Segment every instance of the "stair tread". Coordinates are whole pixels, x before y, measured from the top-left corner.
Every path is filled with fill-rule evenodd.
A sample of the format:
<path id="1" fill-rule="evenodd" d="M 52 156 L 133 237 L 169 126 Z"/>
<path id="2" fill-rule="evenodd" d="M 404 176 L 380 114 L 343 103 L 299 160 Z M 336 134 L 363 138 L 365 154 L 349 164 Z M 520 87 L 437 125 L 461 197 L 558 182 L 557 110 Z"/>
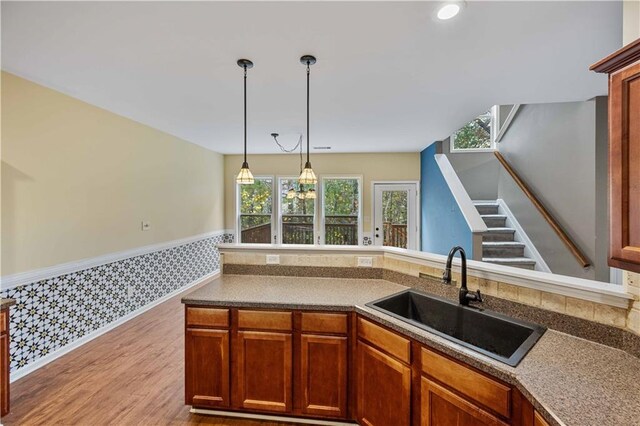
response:
<path id="1" fill-rule="evenodd" d="M 482 261 L 486 262 L 509 263 L 536 264 L 535 260 L 525 257 L 513 257 L 497 258 L 493 258 L 483 257 Z"/>
<path id="2" fill-rule="evenodd" d="M 487 228 L 488 232 L 494 232 L 498 233 L 502 232 L 506 233 L 515 232 L 515 229 L 507 227 L 489 227 Z"/>
<path id="3" fill-rule="evenodd" d="M 504 247 L 525 247 L 525 244 L 521 242 L 517 241 L 483 241 L 483 245 L 489 246 Z"/>
<path id="4" fill-rule="evenodd" d="M 503 214 L 481 214 L 480 216 L 484 218 L 484 217 L 493 218 L 506 218 L 507 216 Z"/>

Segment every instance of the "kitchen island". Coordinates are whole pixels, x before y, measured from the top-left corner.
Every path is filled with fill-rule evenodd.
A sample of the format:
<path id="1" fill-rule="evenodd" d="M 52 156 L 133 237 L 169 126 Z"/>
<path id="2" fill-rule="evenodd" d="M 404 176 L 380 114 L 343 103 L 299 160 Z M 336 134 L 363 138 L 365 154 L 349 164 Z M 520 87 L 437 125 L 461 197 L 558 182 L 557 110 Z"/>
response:
<path id="1" fill-rule="evenodd" d="M 435 424 L 441 416 L 453 416 L 473 424 L 509 424 L 624 425 L 636 425 L 640 415 L 640 359 L 625 352 L 549 329 L 516 367 L 512 367 L 366 306 L 368 302 L 402 291 L 408 287 L 385 280 L 235 275 L 224 275 L 181 299 L 186 306 L 186 403 L 199 410 L 292 416 L 333 421 L 357 421 L 363 424 Z"/>

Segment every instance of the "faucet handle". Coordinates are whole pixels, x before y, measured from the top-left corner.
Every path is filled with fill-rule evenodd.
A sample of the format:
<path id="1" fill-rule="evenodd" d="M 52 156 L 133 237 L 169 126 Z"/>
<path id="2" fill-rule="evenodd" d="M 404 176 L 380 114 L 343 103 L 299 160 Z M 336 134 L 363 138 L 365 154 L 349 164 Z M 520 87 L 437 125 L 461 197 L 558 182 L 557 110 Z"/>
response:
<path id="1" fill-rule="evenodd" d="M 483 301 L 483 299 L 481 293 L 479 289 L 477 289 L 475 293 L 475 301 L 482 303 Z"/>

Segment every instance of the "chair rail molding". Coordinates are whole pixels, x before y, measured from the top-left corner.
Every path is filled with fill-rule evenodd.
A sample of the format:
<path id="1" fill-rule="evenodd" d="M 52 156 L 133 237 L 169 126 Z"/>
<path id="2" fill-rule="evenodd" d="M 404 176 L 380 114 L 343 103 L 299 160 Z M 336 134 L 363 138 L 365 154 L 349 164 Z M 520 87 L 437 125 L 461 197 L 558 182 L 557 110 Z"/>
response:
<path id="1" fill-rule="evenodd" d="M 121 260 L 146 254 L 179 246 L 216 236 L 228 234 L 232 234 L 233 230 L 224 229 L 205 233 L 183 238 L 112 253 L 102 255 L 91 258 L 87 258 L 43 268 L 7 275 L 0 277 L 0 290 L 8 290 L 18 286 L 25 285 L 38 281 L 44 280 L 114 262 Z"/>

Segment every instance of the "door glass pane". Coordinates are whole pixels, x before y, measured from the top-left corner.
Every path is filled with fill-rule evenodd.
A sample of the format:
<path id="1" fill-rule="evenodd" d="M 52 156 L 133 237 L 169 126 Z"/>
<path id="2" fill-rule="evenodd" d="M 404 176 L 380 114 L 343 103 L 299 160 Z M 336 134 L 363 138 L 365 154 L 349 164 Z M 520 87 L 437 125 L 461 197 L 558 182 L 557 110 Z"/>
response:
<path id="1" fill-rule="evenodd" d="M 359 201 L 359 193 L 360 191 L 358 179 L 352 178 L 323 179 L 324 230 L 325 244 L 334 245 L 358 245 Z"/>
<path id="2" fill-rule="evenodd" d="M 314 244 L 314 224 L 315 198 L 310 198 L 310 194 L 315 197 L 315 185 L 301 185 L 297 182 L 297 178 L 280 179 L 281 215 L 282 244 Z"/>
<path id="3" fill-rule="evenodd" d="M 407 248 L 407 222 L 408 202 L 407 191 L 382 191 L 382 216 L 383 238 L 383 245 L 402 248 Z"/>
<path id="4" fill-rule="evenodd" d="M 272 186 L 273 180 L 268 178 L 256 178 L 254 184 L 248 185 L 245 184 L 239 185 L 240 197 L 240 204 L 239 209 L 240 213 L 241 243 L 271 243 L 272 239 L 271 231 L 272 217 Z"/>

